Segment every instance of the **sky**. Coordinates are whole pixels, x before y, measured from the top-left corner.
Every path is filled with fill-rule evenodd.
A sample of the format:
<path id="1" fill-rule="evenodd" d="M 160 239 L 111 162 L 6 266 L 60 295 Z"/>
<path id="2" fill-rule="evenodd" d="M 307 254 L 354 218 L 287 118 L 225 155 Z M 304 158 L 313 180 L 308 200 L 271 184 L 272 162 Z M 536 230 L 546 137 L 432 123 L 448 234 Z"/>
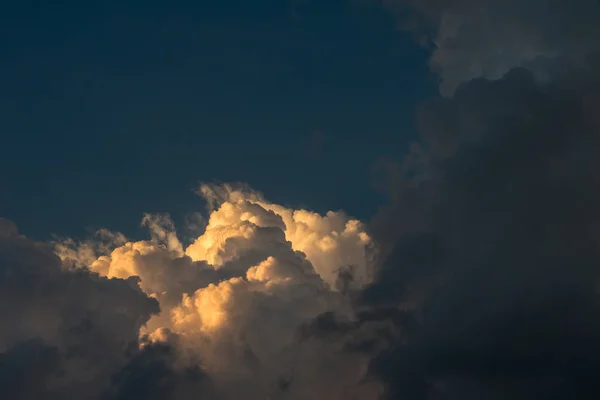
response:
<path id="1" fill-rule="evenodd" d="M 136 235 L 142 213 L 170 210 L 177 222 L 202 205 L 192 193 L 199 182 L 240 181 L 253 185 L 281 203 L 308 206 L 322 212 L 339 207 L 343 198 L 347 211 L 364 218 L 373 212 L 381 201 L 373 189 L 373 165 L 383 157 L 397 158 L 416 135 L 413 114 L 418 101 L 436 90 L 435 81 L 427 71 L 427 51 L 414 42 L 410 34 L 399 32 L 393 16 L 381 8 L 342 1 L 316 2 L 259 1 L 251 2 L 157 2 L 149 1 L 141 5 L 134 2 L 102 2 L 94 5 L 17 2 L 3 6 L 1 51 L 0 76 L 1 131 L 10 141 L 3 153 L 0 210 L 35 238 L 47 239 L 49 234 L 80 235 L 88 228 L 108 227 Z"/>
<path id="2" fill-rule="evenodd" d="M 0 12 L 0 77 L 2 151 L 0 162 L 0 398 L 59 400 L 238 400 L 459 400 L 599 399 L 600 365 L 600 3 L 596 0 L 400 0 L 279 1 L 218 3 L 103 2 L 98 5 L 13 3 Z"/>

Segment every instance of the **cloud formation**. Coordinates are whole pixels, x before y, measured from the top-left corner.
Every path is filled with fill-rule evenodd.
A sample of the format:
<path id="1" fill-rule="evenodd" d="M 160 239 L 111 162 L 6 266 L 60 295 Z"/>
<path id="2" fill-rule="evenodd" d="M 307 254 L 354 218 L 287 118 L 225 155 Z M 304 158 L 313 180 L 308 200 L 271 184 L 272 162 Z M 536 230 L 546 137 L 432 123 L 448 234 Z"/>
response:
<path id="1" fill-rule="evenodd" d="M 600 126 L 594 109 L 600 98 L 600 81 L 595 63 L 547 84 L 540 84 L 528 70 L 514 70 L 498 81 L 477 80 L 461 87 L 452 99 L 434 101 L 422 111 L 423 152 L 419 155 L 418 172 L 402 176 L 392 187 L 399 201 L 383 211 L 373 227 L 396 240 L 378 282 L 363 293 L 364 302 L 378 309 L 393 305 L 398 313 L 408 313 L 412 318 L 397 325 L 398 336 L 391 348 L 376 355 L 371 371 L 388 382 L 389 398 L 429 399 L 530 398 L 595 398 L 598 394 L 595 376 L 600 360 L 596 354 L 600 344 L 600 311 L 598 307 L 600 208 L 599 176 Z M 415 229 L 397 228 L 405 218 L 416 223 Z M 399 169 L 411 170 L 407 164 Z"/>
<path id="2" fill-rule="evenodd" d="M 460 84 L 476 78 L 499 79 L 512 68 L 521 67 L 534 71 L 537 78 L 548 80 L 565 64 L 584 62 L 586 56 L 598 48 L 600 35 L 600 27 L 597 22 L 600 18 L 600 6 L 596 0 L 525 0 L 386 0 L 386 4 L 403 15 L 402 26 L 409 29 L 419 28 L 419 32 L 427 32 L 434 48 L 430 60 L 432 68 L 440 75 L 440 91 L 447 96 L 452 95 Z M 413 14 L 406 14 L 406 7 L 417 10 L 419 19 Z"/>
<path id="3" fill-rule="evenodd" d="M 186 254 L 195 260 L 205 260 L 214 265 L 222 262 L 219 252 L 230 257 L 236 257 L 232 248 L 224 249 L 225 242 L 235 242 L 237 247 L 249 246 L 256 249 L 260 244 L 251 242 L 256 234 L 255 229 L 264 228 L 278 228 L 284 231 L 286 240 L 290 242 L 293 250 L 303 252 L 321 278 L 333 287 L 338 277 L 339 269 L 345 267 L 352 267 L 354 280 L 361 286 L 372 281 L 371 259 L 374 255 L 374 245 L 361 222 L 350 218 L 342 212 L 329 211 L 325 216 L 306 210 L 294 210 L 270 203 L 264 199 L 262 195 L 240 185 L 226 185 L 222 186 L 204 185 L 198 190 L 212 207 L 219 203 L 219 208 L 211 213 L 206 232 L 201 236 L 186 250 Z"/>
<path id="4" fill-rule="evenodd" d="M 142 349 L 164 346 L 175 349 L 170 361 L 180 367 L 194 365 L 209 379 L 215 392 L 224 398 L 260 398 L 285 395 L 289 398 L 303 398 L 311 393 L 323 398 L 346 398 L 369 399 L 380 387 L 377 383 L 364 381 L 368 356 L 344 353 L 333 347 L 324 349 L 322 344 L 299 340 L 299 331 L 322 313 L 333 313 L 343 319 L 354 319 L 350 294 L 369 284 L 373 276 L 375 246 L 362 223 L 339 212 L 330 212 L 323 216 L 306 210 L 295 210 L 270 203 L 260 194 L 243 185 L 230 185 L 204 185 L 198 190 L 209 206 L 208 222 L 204 231 L 185 249 L 182 244 L 168 215 L 145 215 L 142 222 L 150 231 L 151 240 L 133 242 L 121 239 L 122 235 L 103 231 L 97 235 L 98 242 L 91 240 L 80 242 L 67 239 L 55 243 L 56 253 L 61 256 L 66 269 L 88 268 L 103 277 L 126 280 L 138 277 L 140 290 L 160 303 L 160 311 L 138 329 Z M 338 382 L 324 382 L 321 374 L 333 366 L 347 365 Z M 112 243 L 115 247 L 107 252 L 106 242 Z M 144 351 L 137 359 L 150 357 Z M 313 389 L 306 393 L 307 382 Z M 329 351 L 330 360 L 322 357 Z M 198 385 L 203 391 L 207 385 Z"/>
<path id="5" fill-rule="evenodd" d="M 388 163 L 390 202 L 366 225 L 337 210 L 322 214 L 272 204 L 261 194 L 242 184 L 202 185 L 197 192 L 206 200 L 208 217 L 191 217 L 184 241 L 168 215 L 145 215 L 141 223 L 149 230 L 149 240 L 130 241 L 121 234 L 103 230 L 84 242 L 58 238 L 49 246 L 23 237 L 12 222 L 0 219 L 0 393 L 10 399 L 69 399 L 75 393 L 85 399 L 363 399 L 596 399 L 600 390 L 597 373 L 600 368 L 600 207 L 600 57 L 597 1 L 422 1 L 398 0 L 387 3 L 412 7 L 434 28 L 435 46 L 431 60 L 442 81 L 442 96 L 424 104 L 417 115 L 420 137 L 399 163 Z"/>
<path id="6" fill-rule="evenodd" d="M 76 392 L 85 398 L 98 398 L 121 366 L 125 365 L 135 350 L 140 328 L 151 316 L 159 311 L 158 303 L 144 294 L 137 286 L 138 278 L 133 277 L 123 280 L 108 279 L 83 269 L 76 270 L 64 268 L 60 260 L 47 245 L 36 243 L 19 234 L 15 225 L 9 221 L 0 220 L 0 320 L 2 324 L 0 335 L 0 390 L 3 397 L 14 399 L 44 398 L 49 399 L 68 399 Z"/>
<path id="7" fill-rule="evenodd" d="M 325 335 L 348 343 L 346 351 L 373 355 L 368 371 L 385 383 L 385 398 L 394 399 L 590 399 L 598 397 L 597 371 L 600 364 L 600 310 L 598 306 L 600 193 L 600 121 L 596 112 L 600 103 L 598 36 L 586 17 L 597 15 L 592 3 L 527 2 L 510 9 L 491 1 L 473 5 L 469 2 L 420 2 L 418 6 L 442 19 L 454 14 L 462 24 L 472 24 L 472 43 L 456 39 L 457 63 L 471 62 L 476 72 L 454 77 L 453 95 L 426 103 L 418 113 L 420 139 L 398 165 L 390 164 L 389 192 L 392 201 L 371 221 L 372 237 L 381 243 L 385 260 L 374 283 L 362 292 L 356 324 L 347 324 L 334 319 L 315 325 L 313 335 Z M 531 37 L 551 38 L 551 27 L 536 18 L 524 20 L 522 10 L 533 4 L 542 6 L 570 32 L 547 42 L 561 66 L 543 79 L 522 55 L 503 58 L 498 74 L 477 70 L 486 52 L 508 39 L 513 46 L 528 45 Z M 485 30 L 495 27 L 494 19 L 487 26 L 475 17 L 485 9 L 492 10 L 498 6 L 497 18 L 522 41 L 503 34 L 488 36 Z M 370 332 L 374 337 L 355 343 L 359 331 Z M 443 42 L 433 55 L 446 63 Z M 574 15 L 581 15 L 581 26 L 575 26 Z M 448 34 L 442 26 L 438 35 Z M 520 33 L 526 27 L 532 35 Z"/>

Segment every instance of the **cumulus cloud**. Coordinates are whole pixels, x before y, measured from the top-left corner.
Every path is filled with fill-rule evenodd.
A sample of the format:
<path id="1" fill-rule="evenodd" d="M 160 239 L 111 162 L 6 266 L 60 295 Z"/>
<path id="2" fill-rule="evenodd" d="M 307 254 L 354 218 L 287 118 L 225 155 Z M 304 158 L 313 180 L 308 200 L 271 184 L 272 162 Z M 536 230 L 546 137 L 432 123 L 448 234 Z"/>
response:
<path id="1" fill-rule="evenodd" d="M 196 365 L 208 378 L 215 393 L 224 398 L 260 398 L 285 395 L 290 398 L 304 398 L 308 381 L 315 388 L 313 392 L 324 398 L 368 398 L 382 388 L 375 383 L 364 384 L 368 356 L 346 355 L 331 345 L 329 358 L 321 359 L 326 352 L 321 344 L 308 341 L 300 343 L 298 333 L 302 327 L 323 313 L 330 312 L 342 319 L 354 319 L 351 294 L 370 283 L 373 276 L 375 245 L 362 223 L 341 212 L 330 212 L 324 215 L 305 210 L 295 210 L 268 202 L 263 195 L 242 184 L 226 185 L 202 185 L 197 192 L 207 201 L 209 215 L 203 232 L 186 248 L 179 239 L 173 222 L 167 214 L 143 216 L 142 224 L 149 229 L 151 240 L 127 241 L 119 234 L 112 234 L 114 248 L 109 250 L 103 241 L 91 240 L 76 242 L 70 239 L 55 242 L 55 250 L 65 264 L 87 269 L 104 277 L 124 280 L 137 278 L 140 290 L 160 303 L 160 311 L 138 329 L 142 350 L 151 352 L 157 345 L 175 349 L 170 363 L 181 370 L 183 366 Z M 345 365 L 335 376 L 347 376 L 336 383 L 325 382 L 322 376 L 328 369 Z M 151 356 L 142 353 L 138 358 L 144 359 Z M 123 389 L 112 389 L 116 396 Z"/>
<path id="2" fill-rule="evenodd" d="M 205 234 L 187 249 L 187 254 L 194 259 L 203 259 L 214 264 L 219 262 L 215 253 L 221 251 L 225 254 L 233 254 L 229 251 L 222 251 L 223 243 L 233 238 L 246 242 L 254 235 L 253 229 L 263 227 L 275 227 L 284 231 L 286 240 L 290 242 L 293 249 L 304 253 L 322 279 L 334 288 L 340 269 L 351 266 L 354 274 L 354 281 L 361 286 L 371 281 L 373 272 L 373 258 L 376 250 L 373 242 L 362 223 L 349 217 L 342 212 L 329 211 L 325 216 L 306 210 L 295 210 L 271 203 L 265 200 L 262 194 L 253 191 L 246 186 L 219 185 L 202 185 L 199 191 L 213 208 L 219 205 L 218 209 L 211 214 Z"/>

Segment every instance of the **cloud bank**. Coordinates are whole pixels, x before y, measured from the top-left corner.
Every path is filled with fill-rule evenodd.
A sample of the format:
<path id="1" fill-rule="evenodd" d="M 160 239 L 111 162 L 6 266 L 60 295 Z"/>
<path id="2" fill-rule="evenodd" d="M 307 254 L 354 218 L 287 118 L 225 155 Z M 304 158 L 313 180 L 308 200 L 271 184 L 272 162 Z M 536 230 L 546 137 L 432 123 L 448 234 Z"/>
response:
<path id="1" fill-rule="evenodd" d="M 348 350 L 373 356 L 368 371 L 385 383 L 385 399 L 597 399 L 600 337 L 599 306 L 600 259 L 598 237 L 600 230 L 600 122 L 597 111 L 600 104 L 600 62 L 596 21 L 600 6 L 597 2 L 490 2 L 416 2 L 412 4 L 434 23 L 438 42 L 431 59 L 440 68 L 446 97 L 424 103 L 417 116 L 420 139 L 399 164 L 390 163 L 388 188 L 392 201 L 371 221 L 371 228 L 386 258 L 374 283 L 360 294 L 358 323 L 348 325 L 335 319 L 317 329 L 321 335 L 350 343 L 358 330 L 376 331 L 377 324 L 389 324 L 374 338 Z M 542 53 L 551 72 L 544 76 L 529 62 Z M 507 52 L 498 63 L 487 54 L 504 48 Z M 455 23 L 453 32 L 446 24 Z M 481 67 L 489 61 L 490 70 Z"/>

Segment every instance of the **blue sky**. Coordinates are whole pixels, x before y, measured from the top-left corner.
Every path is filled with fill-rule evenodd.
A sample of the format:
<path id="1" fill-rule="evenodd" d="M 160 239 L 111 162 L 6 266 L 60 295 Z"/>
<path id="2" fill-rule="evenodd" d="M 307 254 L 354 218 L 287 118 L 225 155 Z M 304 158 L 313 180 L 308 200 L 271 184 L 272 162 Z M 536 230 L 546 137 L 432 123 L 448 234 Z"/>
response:
<path id="1" fill-rule="evenodd" d="M 170 212 L 178 224 L 187 212 L 203 210 L 203 203 L 191 192 L 198 182 L 243 181 L 263 192 L 271 201 L 318 210 L 343 209 L 361 218 L 369 218 L 382 198 L 373 195 L 372 165 L 381 157 L 400 157 L 414 136 L 414 111 L 419 102 L 435 93 L 435 83 L 427 69 L 427 51 L 418 46 L 409 33 L 399 32 L 390 14 L 376 6 L 355 5 L 342 1 L 319 2 L 253 1 L 251 8 L 247 2 L 145 2 L 143 8 L 134 3 L 105 2 L 97 6 L 63 3 L 50 5 L 15 1 L 0 15 L 0 84 L 0 134 L 3 138 L 0 159 L 0 212 L 17 224 L 23 233 L 43 240 L 52 233 L 80 236 L 89 228 L 107 227 L 135 236 L 142 212 Z"/>

